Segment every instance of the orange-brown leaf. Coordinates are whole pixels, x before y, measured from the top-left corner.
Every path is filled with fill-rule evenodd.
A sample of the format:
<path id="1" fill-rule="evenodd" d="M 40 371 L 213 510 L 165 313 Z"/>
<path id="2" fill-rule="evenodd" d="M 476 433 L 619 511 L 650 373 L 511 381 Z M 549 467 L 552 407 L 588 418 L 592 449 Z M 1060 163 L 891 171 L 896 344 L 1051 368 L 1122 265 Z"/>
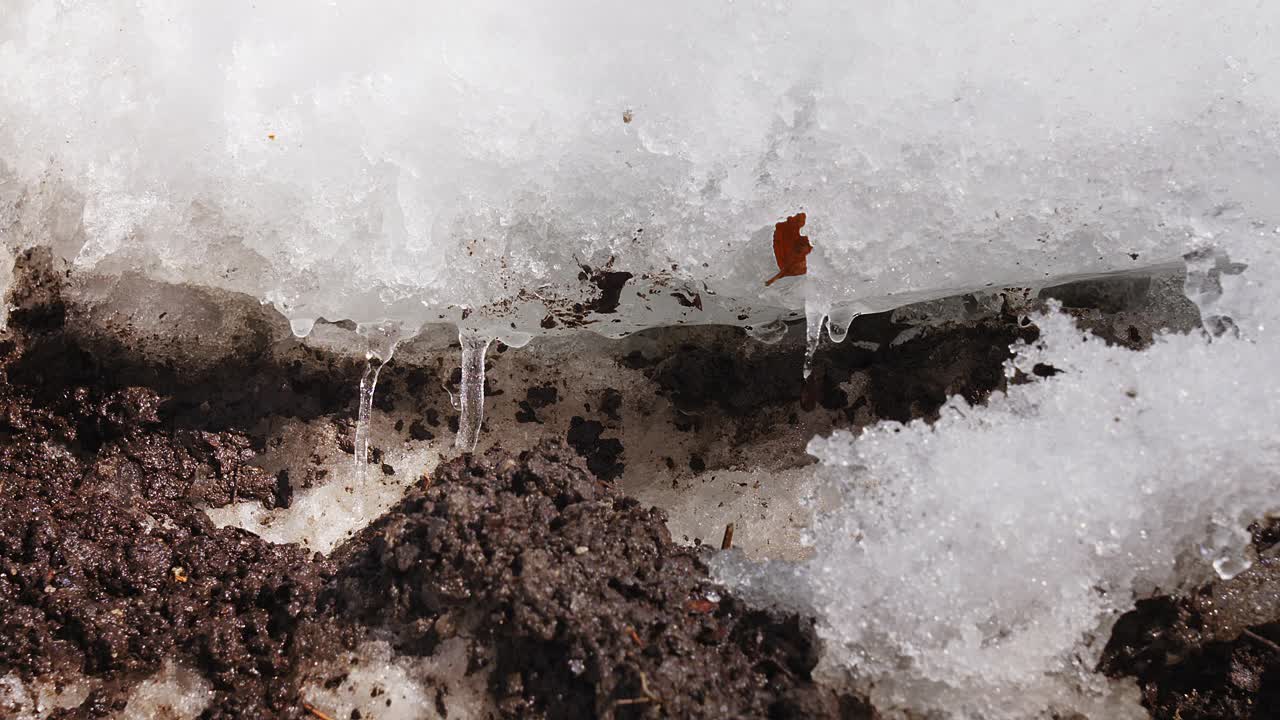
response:
<path id="1" fill-rule="evenodd" d="M 686 601 L 685 606 L 686 610 L 692 613 L 700 614 L 704 614 L 712 612 L 718 607 L 718 603 L 710 600 L 698 598 Z"/>
<path id="2" fill-rule="evenodd" d="M 807 256 L 812 249 L 808 236 L 799 234 L 807 219 L 804 212 L 788 217 L 785 221 L 776 223 L 773 241 L 774 252 L 779 271 L 775 276 L 766 281 L 766 287 L 782 277 L 800 276 L 807 273 Z"/>

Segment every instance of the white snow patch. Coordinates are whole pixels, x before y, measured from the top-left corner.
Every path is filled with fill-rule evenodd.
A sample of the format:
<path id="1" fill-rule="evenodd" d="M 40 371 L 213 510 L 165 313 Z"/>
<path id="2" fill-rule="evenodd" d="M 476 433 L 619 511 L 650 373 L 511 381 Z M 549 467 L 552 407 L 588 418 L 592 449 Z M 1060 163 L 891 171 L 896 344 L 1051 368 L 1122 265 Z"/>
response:
<path id="1" fill-rule="evenodd" d="M 816 614 L 827 646 L 823 669 L 829 679 L 851 679 L 881 709 L 899 718 L 909 711 L 939 717 L 1016 719 L 1077 710 L 1092 718 L 1145 717 L 1131 684 L 1109 683 L 1092 672 L 1115 619 L 1141 596 L 1184 589 L 1218 574 L 1229 577 L 1252 562 L 1247 523 L 1280 506 L 1280 385 L 1274 376 L 1280 351 L 1280 259 L 1273 239 L 1259 232 L 1222 240 L 1229 255 L 1206 253 L 1189 262 L 1188 285 L 1204 316 L 1229 315 L 1223 334 L 1168 335 L 1141 353 L 1106 345 L 1057 313 L 1037 319 L 1044 336 L 1032 346 L 1018 346 L 1008 371 L 1028 373 L 1040 362 L 1062 371 L 1051 378 L 1014 386 L 979 408 L 953 397 L 935 424 L 882 422 L 855 438 L 845 431 L 813 440 L 808 449 L 821 461 L 813 476 L 811 560 L 755 565 L 732 553 L 717 557 L 719 577 L 750 596 Z"/>
<path id="2" fill-rule="evenodd" d="M 384 720 L 474 720 L 494 717 L 487 689 L 487 675 L 481 671 L 468 675 L 468 645 L 462 638 L 453 638 L 442 643 L 433 656 L 426 658 L 396 655 L 387 643 L 380 641 L 366 641 L 340 665 L 336 664 L 330 669 L 335 673 L 345 673 L 345 678 L 337 686 L 329 687 L 321 680 L 304 686 L 302 695 L 308 703 L 333 718 L 349 718 L 358 710 L 360 717 Z"/>
<path id="3" fill-rule="evenodd" d="M 172 661 L 166 661 L 160 671 L 135 687 L 130 694 L 125 708 L 119 716 L 119 720 L 194 720 L 206 709 L 211 701 L 213 693 L 211 684 L 195 671 Z"/>
<path id="4" fill-rule="evenodd" d="M 406 486 L 381 481 L 379 470 L 371 469 L 369 481 L 362 481 L 348 465 L 346 477 L 340 476 L 321 486 L 296 492 L 292 503 L 288 509 L 265 510 L 258 502 L 248 501 L 205 510 L 217 527 L 233 526 L 243 528 L 275 543 L 297 543 L 311 550 L 326 554 L 384 513 L 403 495 Z"/>
<path id="5" fill-rule="evenodd" d="M 975 288 L 1134 267 L 1180 256 L 1189 238 L 1276 219 L 1272 180 L 1280 174 L 1280 63 L 1273 39 L 1280 5 L 1246 0 L 1139 3 L 982 0 L 905 5 L 804 0 L 788 3 L 582 2 L 390 2 L 373 11 L 356 0 L 253 2 L 8 0 L 0 26 L 0 230 L 20 244 L 49 244 L 80 274 L 130 274 L 239 291 L 277 306 L 300 331 L 320 317 L 361 322 L 461 320 L 487 333 L 540 332 L 545 298 L 580 296 L 579 262 L 632 272 L 630 288 L 651 281 L 701 293 L 704 311 L 689 311 L 663 292 L 639 300 L 627 291 L 610 334 L 676 320 L 734 322 L 746 310 L 753 325 L 807 305 L 811 317 L 883 309 Z M 814 244 L 807 276 L 763 286 L 774 271 L 772 225 L 802 209 Z"/>
<path id="6" fill-rule="evenodd" d="M 77 707 L 85 700 L 96 685 L 94 681 L 86 679 L 76 679 L 63 683 L 57 683 L 38 679 L 30 683 L 26 683 L 14 673 L 0 677 L 0 716 L 17 720 L 43 720 L 52 710 Z"/>

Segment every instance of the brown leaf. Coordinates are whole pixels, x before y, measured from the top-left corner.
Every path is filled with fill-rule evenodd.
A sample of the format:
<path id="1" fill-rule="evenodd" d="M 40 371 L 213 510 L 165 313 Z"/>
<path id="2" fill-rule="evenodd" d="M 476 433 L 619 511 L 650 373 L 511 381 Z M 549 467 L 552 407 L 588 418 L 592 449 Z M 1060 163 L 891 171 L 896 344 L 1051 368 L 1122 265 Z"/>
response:
<path id="1" fill-rule="evenodd" d="M 782 277 L 800 276 L 807 273 L 807 256 L 812 249 L 809 238 L 799 233 L 807 220 L 804 212 L 788 217 L 785 221 L 775 224 L 773 243 L 774 252 L 779 271 L 775 276 L 766 281 L 766 287 Z"/>
<path id="2" fill-rule="evenodd" d="M 691 613 L 704 614 L 712 612 L 718 607 L 718 603 L 705 599 L 691 599 L 685 602 L 685 609 Z"/>
<path id="3" fill-rule="evenodd" d="M 334 720 L 331 716 L 312 705 L 304 701 L 301 704 L 305 710 L 319 720 Z"/>

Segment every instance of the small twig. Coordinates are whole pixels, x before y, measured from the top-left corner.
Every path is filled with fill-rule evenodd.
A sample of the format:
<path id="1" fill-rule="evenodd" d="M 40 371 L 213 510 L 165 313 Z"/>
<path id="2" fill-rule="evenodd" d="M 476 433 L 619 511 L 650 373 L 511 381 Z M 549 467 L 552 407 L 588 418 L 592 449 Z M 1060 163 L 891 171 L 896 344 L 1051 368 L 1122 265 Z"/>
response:
<path id="1" fill-rule="evenodd" d="M 1280 653 L 1280 644 L 1277 643 L 1247 628 L 1241 633 L 1261 643 L 1277 653 Z"/>
<path id="2" fill-rule="evenodd" d="M 658 696 L 649 689 L 645 673 L 639 673 L 643 697 L 621 699 L 614 702 L 615 706 L 651 703 L 661 706 L 662 703 L 660 697 Z"/>
<path id="3" fill-rule="evenodd" d="M 333 720 L 333 718 L 304 700 L 302 703 L 303 708 L 320 720 Z"/>
<path id="4" fill-rule="evenodd" d="M 731 549 L 732 547 L 735 524 L 731 522 L 726 525 L 722 539 L 721 548 L 723 550 Z"/>

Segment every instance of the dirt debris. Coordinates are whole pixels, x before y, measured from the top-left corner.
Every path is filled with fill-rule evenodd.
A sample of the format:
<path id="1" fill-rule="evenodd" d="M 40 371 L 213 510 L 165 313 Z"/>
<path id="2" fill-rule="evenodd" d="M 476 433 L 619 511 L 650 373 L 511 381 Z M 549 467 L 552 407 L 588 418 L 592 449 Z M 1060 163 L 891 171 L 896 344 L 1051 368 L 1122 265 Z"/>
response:
<path id="1" fill-rule="evenodd" d="M 1163 596 L 1138 602 L 1137 608 L 1119 619 L 1099 667 L 1110 676 L 1133 676 L 1138 682 L 1145 704 L 1157 720 L 1260 720 L 1280 717 L 1280 560 L 1266 540 L 1280 529 L 1279 521 L 1262 525 L 1255 532 L 1255 544 L 1262 556 L 1259 562 L 1230 580 L 1210 583 L 1182 597 Z"/>
<path id="2" fill-rule="evenodd" d="M 215 693 L 204 718 L 299 718 L 311 716 L 300 690 L 318 663 L 351 648 L 375 626 L 401 636 L 401 650 L 427 654 L 441 638 L 460 631 L 466 614 L 493 618 L 483 639 L 492 649 L 492 692 L 504 715 L 515 717 L 722 717 L 724 708 L 739 717 L 836 717 L 854 701 L 817 688 L 810 676 L 818 651 L 808 621 L 747 607 L 713 584 L 694 550 L 673 545 L 661 514 L 619 495 L 591 471 L 581 449 L 600 455 L 599 422 L 587 421 L 579 449 L 551 443 L 523 453 L 494 452 L 442 466 L 427 490 L 414 490 L 396 509 L 327 559 L 290 545 L 275 545 L 239 529 L 214 527 L 201 508 L 249 499 L 269 508 L 288 504 L 289 476 L 267 474 L 253 463 L 262 447 L 244 403 L 209 402 L 194 423 L 192 399 L 226 387 L 212 374 L 175 393 L 166 375 L 95 354 L 57 325 L 58 312 L 29 313 L 43 324 L 23 328 L 0 348 L 0 635 L 0 672 L 28 679 L 91 678 L 97 687 L 79 707 L 60 711 L 59 718 L 104 718 L 120 712 L 131 688 L 174 659 L 208 679 Z M 317 406 L 286 401 L 270 407 L 307 412 Z M 554 395 L 538 390 L 529 397 L 552 403 Z M 336 403 L 325 405 L 336 418 L 346 410 Z M 287 383 L 281 397 L 307 386 Z M 690 599 L 710 606 L 691 613 Z"/>
<path id="3" fill-rule="evenodd" d="M 541 718 L 720 717 L 840 717 L 840 698 L 815 686 L 810 674 L 817 661 L 817 646 L 808 620 L 748 608 L 710 580 L 696 551 L 673 544 L 660 511 L 643 508 L 596 478 L 573 450 L 552 443 L 515 455 L 500 450 L 443 464 L 429 489 L 416 490 L 334 556 L 344 568 L 336 585 L 341 610 L 374 626 L 399 633 L 402 651 L 428 653 L 456 627 L 455 616 L 478 614 L 476 625 L 496 647 L 493 688 L 504 715 Z"/>

